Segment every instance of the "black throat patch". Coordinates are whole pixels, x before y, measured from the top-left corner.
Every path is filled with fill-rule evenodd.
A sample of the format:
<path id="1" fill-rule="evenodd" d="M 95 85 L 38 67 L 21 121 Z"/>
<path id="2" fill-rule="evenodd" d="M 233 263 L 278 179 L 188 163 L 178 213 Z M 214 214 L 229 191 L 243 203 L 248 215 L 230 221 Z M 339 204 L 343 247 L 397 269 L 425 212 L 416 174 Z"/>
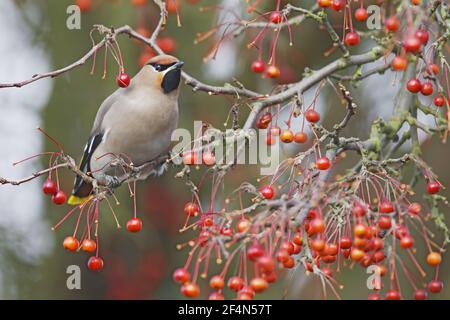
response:
<path id="1" fill-rule="evenodd" d="M 167 94 L 178 88 L 181 78 L 181 70 L 177 68 L 169 71 L 166 73 L 161 84 L 161 86 L 165 94 L 166 93 Z"/>

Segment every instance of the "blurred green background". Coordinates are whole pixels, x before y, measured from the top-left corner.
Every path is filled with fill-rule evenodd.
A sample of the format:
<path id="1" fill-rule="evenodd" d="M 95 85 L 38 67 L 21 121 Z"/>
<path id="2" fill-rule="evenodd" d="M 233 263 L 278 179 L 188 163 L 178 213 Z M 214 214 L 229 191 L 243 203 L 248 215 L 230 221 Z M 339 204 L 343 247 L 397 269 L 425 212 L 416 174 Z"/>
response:
<path id="1" fill-rule="evenodd" d="M 172 169 L 162 177 L 138 183 L 138 213 L 144 223 L 144 229 L 138 234 L 129 234 L 124 228 L 117 230 L 112 216 L 104 204 L 101 209 L 100 239 L 101 255 L 105 261 L 104 272 L 92 273 L 86 267 L 88 256 L 82 253 L 72 254 L 64 251 L 61 244 L 65 236 L 72 233 L 75 220 L 74 216 L 55 232 L 49 228 L 67 213 L 68 207 L 55 206 L 45 197 L 43 207 L 30 208 L 26 206 L 26 198 L 16 206 L 20 210 L 37 210 L 42 212 L 42 221 L 48 241 L 39 257 L 30 260 L 17 253 L 17 247 L 8 240 L 9 225 L 15 221 L 1 220 L 0 239 L 1 298 L 40 299 L 182 299 L 177 285 L 172 282 L 171 275 L 174 269 L 183 265 L 187 256 L 187 250 L 177 251 L 175 245 L 192 238 L 194 234 L 182 235 L 177 232 L 184 222 L 183 205 L 191 199 L 188 189 L 183 182 L 173 178 L 176 171 Z M 80 30 L 68 30 L 66 26 L 66 8 L 74 1 L 61 0 L 17 1 L 5 0 L 4 9 L 18 11 L 24 32 L 31 34 L 30 46 L 42 46 L 48 60 L 50 70 L 68 65 L 86 53 L 91 47 L 89 33 L 94 23 L 117 27 L 127 24 L 133 27 L 153 30 L 159 14 L 153 3 L 137 8 L 128 0 L 93 0 L 93 8 L 88 12 L 82 13 Z M 194 46 L 195 35 L 210 29 L 218 19 L 219 11 L 215 9 L 199 12 L 201 6 L 227 5 L 227 1 L 192 1 L 182 0 L 180 10 L 181 27 L 177 27 L 175 14 L 170 15 L 162 37 L 171 37 L 176 43 L 175 55 L 185 62 L 185 71 L 207 83 L 224 84 L 234 76 L 251 89 L 261 92 L 269 92 L 275 83 L 250 72 L 250 65 L 257 56 L 257 50 L 248 50 L 246 45 L 257 35 L 255 30 L 223 44 L 228 48 L 213 63 L 203 64 L 203 58 L 212 46 L 212 40 Z M 98 52 L 95 73 L 90 75 L 93 60 L 55 79 L 40 80 L 52 83 L 48 101 L 39 112 L 43 128 L 60 142 L 67 154 L 79 158 L 99 105 L 110 94 L 117 88 L 115 81 L 117 65 L 110 55 L 107 62 L 107 78 L 102 80 L 104 50 Z M 305 67 L 317 68 L 336 58 L 337 53 L 324 58 L 323 52 L 330 48 L 329 36 L 312 21 L 307 21 L 299 27 L 292 28 L 294 46 L 289 48 L 287 30 L 283 30 L 277 48 L 277 60 L 282 71 L 282 83 L 299 80 Z M 183 85 L 180 100 L 180 127 L 193 130 L 193 120 L 204 120 L 221 129 L 234 100 L 229 98 L 192 92 L 191 88 Z M 355 121 L 345 130 L 345 134 L 367 137 L 367 124 L 380 115 L 388 117 L 393 107 L 393 95 L 377 95 L 374 88 L 382 90 L 387 80 L 392 84 L 396 77 L 389 72 L 369 85 L 352 90 L 361 108 Z M 287 294 L 287 298 L 323 299 L 320 281 L 298 274 L 292 282 L 281 279 L 268 292 L 257 297 L 279 299 Z M 448 167 L 450 148 L 435 139 L 424 144 L 424 157 L 435 170 L 444 185 L 450 185 L 450 171 Z M 363 299 L 369 294 L 365 284 L 367 276 L 358 265 L 335 276 L 345 287 L 339 291 L 343 298 Z M 119 36 L 119 42 L 127 72 L 133 76 L 139 69 L 139 58 L 145 50 L 141 45 L 125 36 Z M 320 100 L 325 127 L 332 125 L 344 112 L 340 102 L 331 90 L 325 90 Z M 226 180 L 226 190 L 230 191 L 246 180 L 255 182 L 258 172 L 254 166 L 236 168 Z M 132 202 L 123 186 L 117 193 L 121 203 L 115 210 L 123 226 L 132 215 Z M 82 272 L 82 290 L 68 290 L 66 286 L 66 267 L 71 264 L 80 265 Z M 33 126 L 11 118 L 16 123 L 4 135 L 15 135 L 15 131 L 33 131 Z M 63 189 L 69 194 L 74 176 L 66 172 L 59 172 Z M 445 282 L 450 278 L 448 271 L 450 260 L 445 254 L 439 278 Z M 235 11 L 245 15 L 245 1 L 230 1 Z M 27 66 L 33 61 L 18 61 L 12 60 L 27 70 L 29 76 L 44 69 L 35 70 Z M 266 59 L 272 35 L 270 30 L 264 42 L 264 55 Z M 275 1 L 264 1 L 260 9 L 273 10 Z M 444 287 L 443 293 L 435 298 L 450 298 L 450 289 Z M 0 100 L 0 111 L 7 112 L 7 100 Z M 55 150 L 54 146 L 46 140 L 42 150 Z M 337 24 L 342 20 L 340 15 L 332 12 L 333 22 Z M 425 251 L 418 246 L 418 257 L 424 261 Z M 404 297 L 410 297 L 408 285 L 403 285 Z M 11 155 L 15 159 L 27 156 L 26 152 Z M 293 4 L 304 5 L 313 2 L 293 0 Z M 362 51 L 371 43 L 366 43 L 353 50 Z M 35 192 L 39 192 L 41 181 L 35 180 Z M 0 176 L 9 176 L 13 169 L 0 173 Z M 29 139 L 17 142 L 26 148 Z M 4 73 L 0 82 L 11 81 Z M 0 198 L 9 196 L 0 188 Z M 245 117 L 247 110 L 242 108 L 241 119 Z M 207 184 L 201 193 L 207 197 Z M 2 53 L 14 49 L 2 47 Z M 327 298 L 334 298 L 330 290 Z M 12 152 L 3 149 L 4 154 Z M 0 211 L 9 210 L 3 206 Z"/>

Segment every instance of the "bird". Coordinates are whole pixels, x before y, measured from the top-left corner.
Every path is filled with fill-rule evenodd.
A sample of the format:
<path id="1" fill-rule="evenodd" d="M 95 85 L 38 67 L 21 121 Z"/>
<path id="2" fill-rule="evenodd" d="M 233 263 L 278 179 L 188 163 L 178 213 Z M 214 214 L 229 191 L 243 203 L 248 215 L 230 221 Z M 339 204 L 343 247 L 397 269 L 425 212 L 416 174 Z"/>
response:
<path id="1" fill-rule="evenodd" d="M 89 138 L 85 146 L 79 167 L 82 172 L 94 178 L 98 178 L 106 175 L 114 177 L 120 174 L 120 168 L 107 167 L 109 163 L 118 157 L 128 161 L 137 166 L 153 160 L 168 151 L 171 141 L 171 135 L 178 125 L 178 98 L 180 90 L 181 72 L 184 63 L 174 56 L 168 55 L 159 55 L 150 59 L 132 79 L 130 85 L 125 88 L 119 88 L 104 100 L 97 112 Z M 93 186 L 78 174 L 75 179 L 73 190 L 68 200 L 68 205 L 79 205 L 90 199 L 93 195 Z"/>

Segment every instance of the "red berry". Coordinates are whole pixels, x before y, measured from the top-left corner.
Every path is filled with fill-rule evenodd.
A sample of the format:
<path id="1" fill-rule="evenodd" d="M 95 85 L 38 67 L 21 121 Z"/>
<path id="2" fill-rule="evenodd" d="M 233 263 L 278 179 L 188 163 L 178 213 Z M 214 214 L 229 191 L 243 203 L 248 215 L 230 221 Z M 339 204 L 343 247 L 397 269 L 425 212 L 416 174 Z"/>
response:
<path id="1" fill-rule="evenodd" d="M 258 121 L 257 126 L 260 129 L 264 129 L 268 128 L 269 125 L 272 120 L 272 115 L 270 112 L 266 112 L 260 117 Z"/>
<path id="2" fill-rule="evenodd" d="M 272 283 L 276 282 L 277 278 L 277 274 L 274 272 L 270 273 L 264 273 L 262 274 L 262 278 L 268 282 L 268 283 Z"/>
<path id="3" fill-rule="evenodd" d="M 368 12 L 365 8 L 361 7 L 355 11 L 355 16 L 356 20 L 360 21 L 364 21 L 367 20 L 368 16 Z"/>
<path id="4" fill-rule="evenodd" d="M 409 232 L 408 228 L 403 225 L 397 225 L 394 231 L 394 234 L 397 239 L 401 240 L 401 239 L 409 234 Z"/>
<path id="5" fill-rule="evenodd" d="M 308 230 L 308 234 L 311 235 L 319 233 L 323 233 L 325 230 L 325 224 L 322 218 L 315 218 L 310 222 L 310 226 Z"/>
<path id="6" fill-rule="evenodd" d="M 120 72 L 116 79 L 116 81 L 118 86 L 124 88 L 129 86 L 130 82 L 130 78 L 124 71 Z"/>
<path id="7" fill-rule="evenodd" d="M 93 271 L 98 271 L 102 269 L 104 265 L 103 259 L 99 257 L 93 256 L 89 258 L 88 263 L 88 268 Z"/>
<path id="8" fill-rule="evenodd" d="M 443 282 L 438 280 L 433 280 L 429 282 L 428 286 L 428 290 L 432 293 L 438 293 L 442 290 L 443 286 Z"/>
<path id="9" fill-rule="evenodd" d="M 193 165 L 197 163 L 197 153 L 193 151 L 188 151 L 183 154 L 183 164 L 188 165 Z"/>
<path id="10" fill-rule="evenodd" d="M 182 268 L 179 268 L 175 270 L 173 274 L 173 280 L 177 283 L 182 284 L 186 283 L 190 281 L 190 275 L 188 271 L 186 269 Z"/>
<path id="11" fill-rule="evenodd" d="M 64 239 L 63 244 L 64 249 L 65 249 L 71 252 L 75 252 L 78 248 L 79 246 L 79 242 L 75 237 L 71 236 L 68 236 Z"/>
<path id="12" fill-rule="evenodd" d="M 400 241 L 400 246 L 405 249 L 411 248 L 414 244 L 414 242 L 413 238 L 409 235 L 402 237 Z"/>
<path id="13" fill-rule="evenodd" d="M 243 233 L 247 231 L 250 228 L 251 224 L 249 220 L 245 219 L 241 219 L 238 223 L 237 225 L 237 229 L 238 233 Z"/>
<path id="14" fill-rule="evenodd" d="M 326 170 L 330 168 L 331 164 L 330 160 L 325 156 L 322 157 L 318 159 L 317 158 L 316 164 L 316 168 L 320 170 Z"/>
<path id="15" fill-rule="evenodd" d="M 410 52 L 415 53 L 419 52 L 422 46 L 422 43 L 420 39 L 415 36 L 411 36 L 407 38 L 406 38 L 403 43 L 403 48 L 404 48 L 406 52 Z"/>
<path id="16" fill-rule="evenodd" d="M 354 226 L 353 231 L 355 236 L 363 238 L 367 234 L 368 230 L 367 226 L 365 224 L 359 223 Z"/>
<path id="17" fill-rule="evenodd" d="M 258 260 L 259 258 L 263 256 L 264 252 L 262 246 L 256 243 L 249 247 L 247 252 L 247 256 L 249 260 L 254 262 Z"/>
<path id="18" fill-rule="evenodd" d="M 215 164 L 216 162 L 215 156 L 214 153 L 207 151 L 202 154 L 202 160 L 203 164 L 210 166 Z"/>
<path id="19" fill-rule="evenodd" d="M 127 223 L 127 230 L 134 233 L 139 232 L 142 228 L 142 220 L 138 218 L 131 218 Z"/>
<path id="20" fill-rule="evenodd" d="M 361 250 L 356 248 L 352 248 L 350 252 L 350 256 L 353 261 L 357 261 L 361 260 L 364 256 L 365 255 L 364 251 Z"/>
<path id="21" fill-rule="evenodd" d="M 266 74 L 269 78 L 276 78 L 280 76 L 280 69 L 274 65 L 270 65 L 267 69 Z"/>
<path id="22" fill-rule="evenodd" d="M 439 192 L 441 187 L 439 182 L 435 181 L 430 181 L 427 186 L 427 192 L 430 194 L 434 194 Z"/>
<path id="23" fill-rule="evenodd" d="M 176 47 L 176 43 L 174 39 L 170 37 L 161 37 L 156 40 L 156 43 L 160 48 L 162 50 L 166 53 L 171 53 L 175 51 Z"/>
<path id="24" fill-rule="evenodd" d="M 398 20 L 397 16 L 390 16 L 392 17 L 388 17 L 385 21 L 385 26 L 387 30 L 391 32 L 395 32 L 399 29 L 400 23 L 399 18 Z"/>
<path id="25" fill-rule="evenodd" d="M 210 280 L 209 284 L 212 289 L 214 289 L 221 290 L 224 286 L 224 281 L 223 277 L 219 275 L 214 275 Z"/>
<path id="26" fill-rule="evenodd" d="M 437 107 L 443 107 L 445 103 L 445 98 L 441 95 L 437 95 L 434 99 L 434 105 Z"/>
<path id="27" fill-rule="evenodd" d="M 253 278 L 250 282 L 250 286 L 254 291 L 258 293 L 262 292 L 267 289 L 268 285 L 268 283 L 264 278 L 260 277 L 255 277 L 257 278 Z"/>
<path id="28" fill-rule="evenodd" d="M 381 216 L 378 221 L 378 227 L 381 229 L 387 230 L 391 228 L 392 226 L 392 222 L 390 217 L 385 216 Z"/>
<path id="29" fill-rule="evenodd" d="M 308 137 L 306 133 L 302 131 L 298 132 L 294 135 L 294 141 L 297 143 L 304 143 L 306 142 Z"/>
<path id="30" fill-rule="evenodd" d="M 277 251 L 276 257 L 277 261 L 282 263 L 286 261 L 290 258 L 290 256 L 287 250 L 284 250 L 282 249 Z"/>
<path id="31" fill-rule="evenodd" d="M 53 203 L 57 205 L 61 205 L 65 203 L 66 201 L 66 195 L 62 190 L 58 190 L 54 195 L 53 193 L 52 199 Z"/>
<path id="32" fill-rule="evenodd" d="M 406 69 L 408 61 L 402 56 L 395 56 L 391 63 L 391 66 L 394 71 L 401 71 Z"/>
<path id="33" fill-rule="evenodd" d="M 82 250 L 86 252 L 94 252 L 97 246 L 95 241 L 91 239 L 86 239 L 84 240 L 83 241 L 81 247 Z"/>
<path id="34" fill-rule="evenodd" d="M 423 45 L 426 45 L 428 42 L 429 38 L 429 34 L 426 30 L 422 29 L 420 29 L 416 31 L 415 36 L 420 40 Z"/>
<path id="35" fill-rule="evenodd" d="M 195 216 L 199 214 L 200 210 L 199 206 L 195 203 L 191 202 L 189 202 L 185 204 L 184 209 L 184 213 L 188 216 L 190 217 Z"/>
<path id="36" fill-rule="evenodd" d="M 292 259 L 291 255 L 287 260 L 283 262 L 283 267 L 289 269 L 293 268 L 295 265 L 295 261 L 293 257 Z"/>
<path id="37" fill-rule="evenodd" d="M 381 300 L 381 295 L 378 293 L 372 293 L 368 295 L 368 300 Z"/>
<path id="38" fill-rule="evenodd" d="M 200 293 L 200 289 L 198 285 L 193 283 L 188 283 L 190 282 L 183 284 L 181 288 L 181 293 L 185 296 L 190 298 L 194 298 L 198 296 Z"/>
<path id="39" fill-rule="evenodd" d="M 280 12 L 278 11 L 274 11 L 270 13 L 269 19 L 270 21 L 275 24 L 278 24 L 282 22 L 282 16 Z"/>
<path id="40" fill-rule="evenodd" d="M 387 201 L 383 201 L 379 206 L 379 212 L 381 213 L 390 214 L 388 213 L 393 213 L 395 209 L 394 208 L 394 204 L 393 206 L 392 202 L 385 200 Z"/>
<path id="41" fill-rule="evenodd" d="M 224 296 L 219 292 L 214 292 L 210 294 L 208 298 L 210 300 L 224 300 Z"/>
<path id="42" fill-rule="evenodd" d="M 355 217 L 362 217 L 366 215 L 366 208 L 361 204 L 358 203 L 354 205 L 352 209 L 352 212 Z"/>
<path id="43" fill-rule="evenodd" d="M 332 0 L 317 0 L 318 5 L 323 8 L 326 8 L 331 6 L 332 4 Z"/>
<path id="44" fill-rule="evenodd" d="M 270 256 L 266 255 L 261 257 L 257 260 L 258 265 L 263 273 L 269 273 L 273 272 L 274 268 L 275 268 L 275 264 L 274 259 Z M 292 245 L 293 250 L 294 250 L 294 246 Z"/>
<path id="45" fill-rule="evenodd" d="M 317 123 L 320 119 L 320 114 L 316 111 L 313 109 L 308 109 L 305 113 L 305 117 L 307 121 L 313 123 Z"/>
<path id="46" fill-rule="evenodd" d="M 274 197 L 275 193 L 274 189 L 271 186 L 267 185 L 269 186 L 264 186 L 260 191 L 261 195 L 266 199 L 272 199 Z"/>
<path id="47" fill-rule="evenodd" d="M 419 289 L 414 291 L 414 300 L 426 300 L 428 295 L 426 291 L 422 289 Z"/>
<path id="48" fill-rule="evenodd" d="M 333 0 L 332 3 L 332 9 L 336 11 L 341 11 L 345 6 L 345 1 L 343 0 Z"/>
<path id="49" fill-rule="evenodd" d="M 440 264 L 442 260 L 441 254 L 437 252 L 430 252 L 427 257 L 427 263 L 431 266 L 436 266 Z"/>
<path id="50" fill-rule="evenodd" d="M 310 242 L 310 245 L 313 251 L 320 252 L 322 252 L 325 248 L 325 241 L 322 239 L 315 239 Z"/>
<path id="51" fill-rule="evenodd" d="M 351 241 L 350 237 L 344 236 L 339 240 L 339 247 L 344 250 L 347 249 L 351 248 L 352 244 L 352 239 Z"/>
<path id="52" fill-rule="evenodd" d="M 230 278 L 228 282 L 228 287 L 232 290 L 237 292 L 238 291 L 242 289 L 244 285 L 243 279 L 238 276 L 234 276 Z"/>
<path id="53" fill-rule="evenodd" d="M 265 68 L 265 65 L 263 61 L 261 60 L 257 60 L 253 62 L 251 66 L 252 71 L 256 73 L 260 73 L 264 72 Z"/>
<path id="54" fill-rule="evenodd" d="M 401 297 L 400 292 L 399 292 L 395 290 L 389 290 L 386 294 L 386 300 L 401 300 Z"/>
<path id="55" fill-rule="evenodd" d="M 253 289 L 249 286 L 244 286 L 238 293 L 238 299 L 243 300 L 249 300 L 253 299 L 255 293 Z"/>
<path id="56" fill-rule="evenodd" d="M 280 140 L 285 143 L 291 143 L 294 139 L 294 133 L 289 129 L 285 129 L 287 130 L 283 130 L 280 135 Z"/>
<path id="57" fill-rule="evenodd" d="M 92 0 L 76 0 L 75 3 L 80 9 L 81 12 L 87 12 L 91 10 L 92 6 Z"/>
<path id="58" fill-rule="evenodd" d="M 410 79 L 407 83 L 407 88 L 411 93 L 415 93 L 420 92 L 422 87 L 420 81 L 416 78 L 412 78 L 414 79 Z"/>
<path id="59" fill-rule="evenodd" d="M 439 69 L 438 65 L 437 65 L 433 63 L 429 65 L 426 68 L 426 70 L 427 74 L 431 75 L 431 73 L 435 74 L 435 75 L 439 73 Z"/>
<path id="60" fill-rule="evenodd" d="M 427 81 L 422 84 L 421 92 L 424 96 L 428 96 L 432 94 L 433 92 L 433 84 L 429 81 Z"/>
<path id="61" fill-rule="evenodd" d="M 360 40 L 359 36 L 357 32 L 352 31 L 346 34 L 344 39 L 344 43 L 349 46 L 354 46 L 358 44 L 359 44 Z"/>
<path id="62" fill-rule="evenodd" d="M 55 182 L 49 178 L 44 183 L 42 188 L 44 193 L 45 194 L 49 195 L 53 195 L 56 194 L 57 190 L 57 186 Z"/>

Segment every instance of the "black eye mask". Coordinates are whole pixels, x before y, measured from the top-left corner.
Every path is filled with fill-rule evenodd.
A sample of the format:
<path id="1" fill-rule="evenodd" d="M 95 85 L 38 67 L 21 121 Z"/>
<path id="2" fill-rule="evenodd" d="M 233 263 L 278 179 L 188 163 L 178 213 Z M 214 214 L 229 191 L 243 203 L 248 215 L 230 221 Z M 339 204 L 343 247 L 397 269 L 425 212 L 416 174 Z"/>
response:
<path id="1" fill-rule="evenodd" d="M 161 72 L 169 68 L 175 64 L 175 61 L 174 63 L 166 64 L 150 63 L 150 64 L 157 72 Z"/>

